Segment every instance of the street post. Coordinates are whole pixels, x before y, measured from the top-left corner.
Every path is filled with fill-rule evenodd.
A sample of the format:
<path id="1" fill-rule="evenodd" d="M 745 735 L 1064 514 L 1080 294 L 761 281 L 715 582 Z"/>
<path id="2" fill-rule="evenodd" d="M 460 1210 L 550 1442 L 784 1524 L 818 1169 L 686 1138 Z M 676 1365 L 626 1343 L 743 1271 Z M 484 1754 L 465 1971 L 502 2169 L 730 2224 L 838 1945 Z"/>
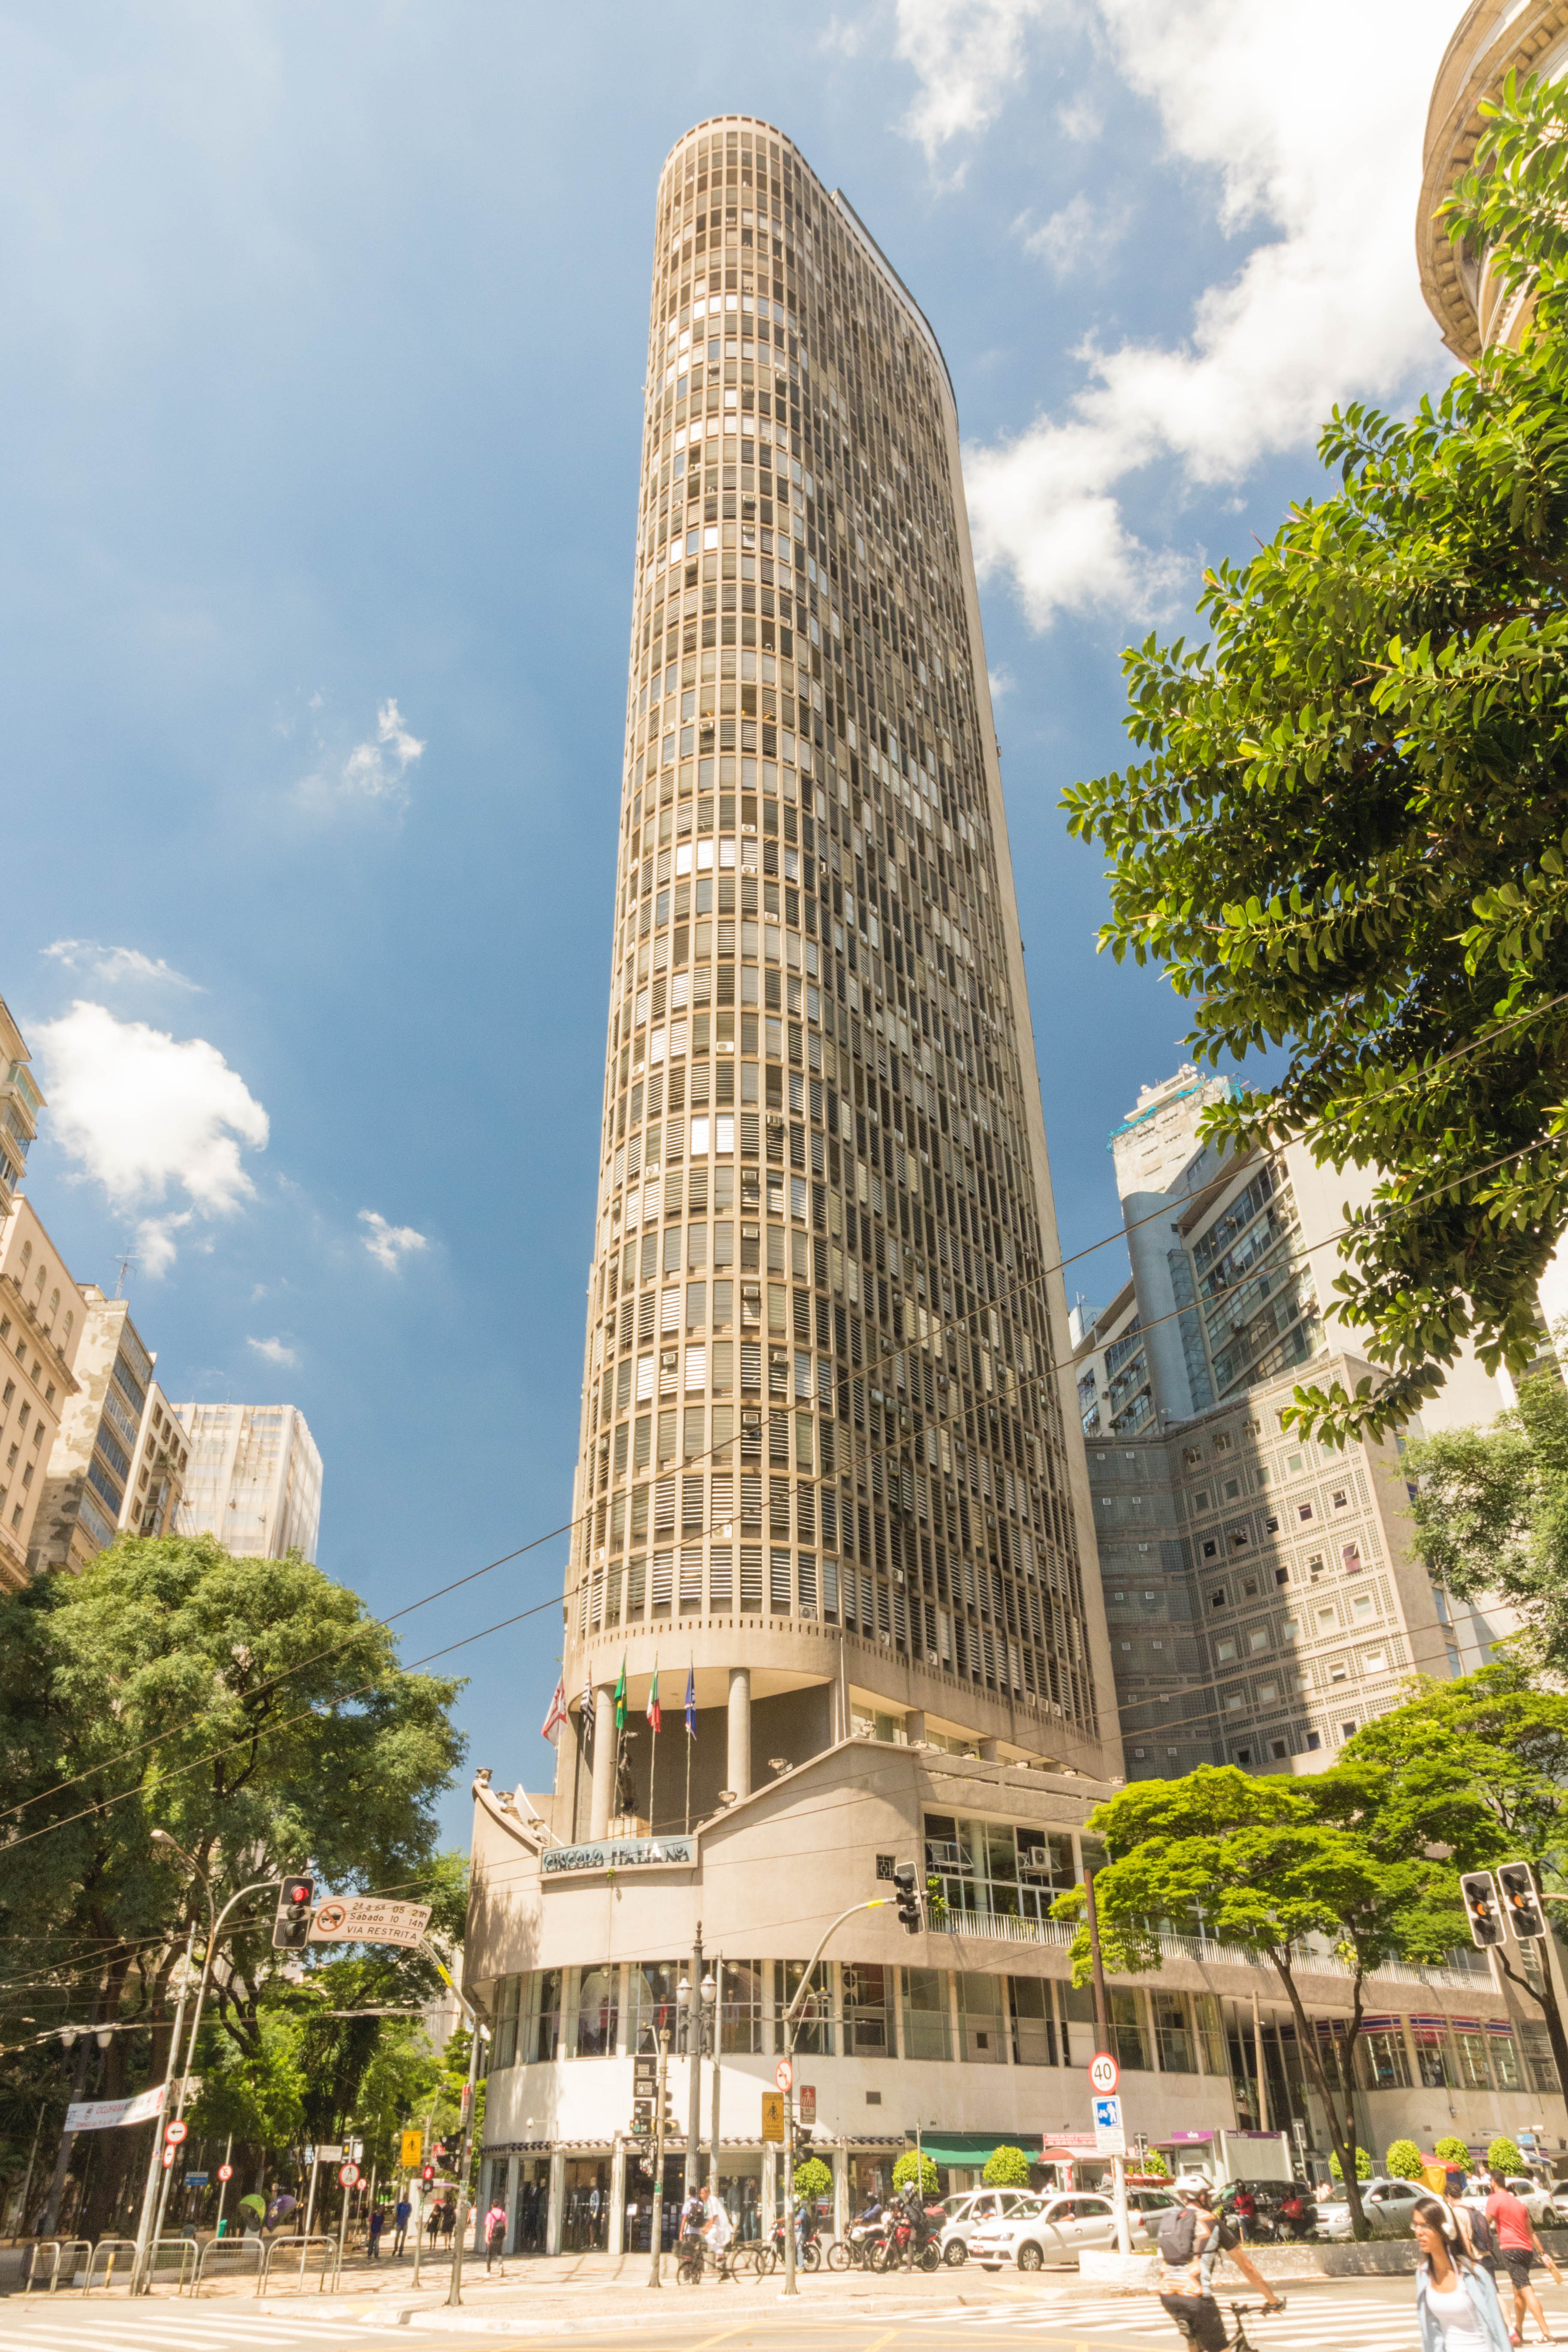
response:
<path id="1" fill-rule="evenodd" d="M 174 2077 L 186 2000 L 188 1996 L 195 1931 L 195 1921 L 191 1923 L 181 1969 L 180 1990 L 170 2043 L 168 2063 L 156 2117 L 133 2258 L 131 2291 L 133 2295 L 143 2292 L 153 2214 L 161 2184 L 163 2127 L 167 2119 L 168 2093 Z"/>
<path id="2" fill-rule="evenodd" d="M 452 2261 L 447 2299 L 448 2308 L 460 2305 L 464 2240 L 468 2215 L 470 2146 L 480 2052 L 481 2034 L 485 2032 L 476 2013 L 470 2011 L 472 2034 L 468 2076 L 464 2096 Z"/>
<path id="3" fill-rule="evenodd" d="M 667 2030 L 658 2034 L 659 2059 L 655 2109 L 654 2180 L 650 2228 L 650 2287 L 661 2289 L 660 2261 L 661 2256 L 666 2099 L 669 2035 Z"/>
<path id="4" fill-rule="evenodd" d="M 1101 2051 L 1110 2051 L 1109 2005 L 1100 1948 L 1093 1886 L 1094 1872 L 1086 1866 L 1084 1872 L 1086 1912 L 1089 1936 L 1099 2040 Z M 1119 2252 L 1128 2256 L 1132 2252 L 1128 2213 L 1124 2156 L 1112 2155 L 1113 2198 Z"/>
<path id="5" fill-rule="evenodd" d="M 887 1906 L 888 1898 L 877 1898 L 847 1906 L 826 1928 L 805 1968 L 799 1986 L 784 2020 L 784 2057 L 792 2076 L 791 2088 L 786 2094 L 784 2150 L 784 2296 L 798 2296 L 794 2219 L 794 2168 L 795 2136 L 793 2090 L 793 2067 L 796 2022 L 809 1990 L 816 1967 L 830 1937 L 847 1918 L 861 1911 Z"/>

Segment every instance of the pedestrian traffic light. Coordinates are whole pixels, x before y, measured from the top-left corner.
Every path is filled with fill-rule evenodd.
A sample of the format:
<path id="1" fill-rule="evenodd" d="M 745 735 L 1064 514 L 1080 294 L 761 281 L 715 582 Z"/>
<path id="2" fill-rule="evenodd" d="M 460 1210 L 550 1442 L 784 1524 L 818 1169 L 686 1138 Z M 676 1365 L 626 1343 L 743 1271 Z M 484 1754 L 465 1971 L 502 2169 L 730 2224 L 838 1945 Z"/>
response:
<path id="1" fill-rule="evenodd" d="M 907 1931 L 911 1934 L 921 1934 L 923 1925 L 920 1899 L 917 1891 L 917 1872 L 915 1864 L 906 1862 L 897 1865 L 893 1873 L 898 1914 Z"/>
<path id="2" fill-rule="evenodd" d="M 1523 1863 L 1514 1863 L 1500 1866 L 1497 1878 L 1506 1916 L 1512 1927 L 1515 1937 L 1521 1941 L 1543 1938 L 1548 1932 L 1531 1866 Z"/>
<path id="3" fill-rule="evenodd" d="M 301 1949 L 307 1946 L 314 1902 L 314 1880 L 303 1874 L 285 1878 L 280 1888 L 272 1937 L 272 1947 L 282 1949 Z"/>
<path id="4" fill-rule="evenodd" d="M 427 2162 L 421 2168 L 421 2179 L 424 2185 L 429 2187 L 436 2179 L 436 2166 L 432 2162 Z"/>
<path id="5" fill-rule="evenodd" d="M 1500 1908 L 1496 1883 L 1490 1872 L 1478 1872 L 1460 1875 L 1460 1890 L 1468 1918 L 1473 1942 L 1479 1948 L 1496 1947 L 1506 1941 L 1506 1932 Z"/>

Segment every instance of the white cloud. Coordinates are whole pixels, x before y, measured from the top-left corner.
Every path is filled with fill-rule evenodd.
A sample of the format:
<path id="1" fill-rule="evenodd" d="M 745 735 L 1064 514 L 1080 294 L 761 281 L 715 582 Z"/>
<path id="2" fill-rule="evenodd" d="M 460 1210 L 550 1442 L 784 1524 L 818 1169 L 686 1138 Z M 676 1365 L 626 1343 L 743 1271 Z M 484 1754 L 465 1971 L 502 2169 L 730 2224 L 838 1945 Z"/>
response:
<path id="1" fill-rule="evenodd" d="M 1412 247 L 1425 117 L 1449 19 L 1424 0 L 1322 0 L 1308 39 L 1295 0 L 1071 0 L 1071 21 L 1100 41 L 1131 89 L 1157 110 L 1171 160 L 1188 168 L 1189 203 L 1207 180 L 1214 218 L 1226 234 L 1260 226 L 1268 232 L 1234 274 L 1201 294 L 1184 341 L 1084 348 L 1086 381 L 1063 415 L 1040 415 L 1016 437 L 965 453 L 976 551 L 983 570 L 1011 576 L 1033 625 L 1044 628 L 1061 610 L 1103 603 L 1134 614 L 1155 608 L 1185 568 L 1178 556 L 1142 546 L 1121 516 L 1122 488 L 1145 467 L 1170 464 L 1185 489 L 1233 487 L 1271 455 L 1310 447 L 1332 405 L 1356 396 L 1397 400 L 1418 370 L 1431 378 L 1445 366 L 1436 331 L 1421 300 Z M 950 139 L 984 127 L 1022 78 L 1027 28 L 1055 12 L 1047 0 L 900 0 L 899 47 L 923 83 L 907 126 L 932 155 Z"/>
<path id="2" fill-rule="evenodd" d="M 172 1193 L 184 1194 L 186 1205 L 143 1217 L 138 1228 L 142 1266 L 153 1276 L 164 1272 L 176 1255 L 176 1237 L 198 1220 L 232 1216 L 254 1195 L 255 1187 L 240 1159 L 242 1147 L 263 1150 L 268 1139 L 268 1116 L 215 1046 L 199 1038 L 181 1041 L 142 1022 L 121 1022 L 105 1006 L 78 999 L 61 1018 L 35 1027 L 54 1139 L 104 1191 L 117 1211 L 153 1210 Z"/>
<path id="3" fill-rule="evenodd" d="M 152 959 L 139 950 L 90 940 L 60 939 L 40 951 L 70 971 L 85 971 L 106 986 L 143 983 L 192 992 L 205 992 L 199 984 L 172 967 L 163 959 Z"/>
<path id="4" fill-rule="evenodd" d="M 1077 143 L 1089 144 L 1098 140 L 1104 127 L 1103 115 L 1093 102 L 1081 95 L 1056 109 L 1056 120 L 1064 135 Z"/>
<path id="5" fill-rule="evenodd" d="M 264 1339 L 247 1336 L 247 1345 L 268 1362 L 279 1366 L 294 1366 L 298 1360 L 296 1350 L 276 1337 Z"/>
<path id="6" fill-rule="evenodd" d="M 305 779 L 300 788 L 305 796 L 319 803 L 383 802 L 400 803 L 405 796 L 408 770 L 421 758 L 426 744 L 405 728 L 396 699 L 390 698 L 378 708 L 376 735 L 357 744 L 340 763 L 324 762 Z"/>
<path id="7" fill-rule="evenodd" d="M 999 111 L 1010 88 L 1022 85 L 1026 31 L 1031 24 L 1060 12 L 1058 0 L 898 0 L 896 53 L 913 67 L 922 87 L 902 126 L 922 146 L 931 162 L 952 138 L 983 131 Z"/>
<path id="8" fill-rule="evenodd" d="M 362 1238 L 364 1245 L 378 1264 L 389 1271 L 398 1271 L 405 1256 L 425 1250 L 428 1245 L 426 1237 L 410 1226 L 394 1226 L 375 1211 L 361 1210 L 358 1220 L 370 1229 Z"/>
<path id="9" fill-rule="evenodd" d="M 1033 213 L 1025 213 L 1015 225 L 1028 255 L 1044 261 L 1059 281 L 1084 268 L 1103 264 L 1127 234 L 1133 216 L 1127 206 L 1098 205 L 1081 192 L 1038 226 L 1033 225 Z"/>

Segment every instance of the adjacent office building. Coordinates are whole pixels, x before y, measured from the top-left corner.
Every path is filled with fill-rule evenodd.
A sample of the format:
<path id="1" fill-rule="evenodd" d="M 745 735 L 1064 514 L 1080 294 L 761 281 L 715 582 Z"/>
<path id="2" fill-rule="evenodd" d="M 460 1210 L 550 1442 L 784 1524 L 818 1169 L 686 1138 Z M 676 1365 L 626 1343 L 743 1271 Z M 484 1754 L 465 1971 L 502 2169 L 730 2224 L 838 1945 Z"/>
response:
<path id="1" fill-rule="evenodd" d="M 75 1392 L 64 1410 L 49 1457 L 28 1557 L 28 1570 L 79 1569 L 124 1530 L 148 1534 L 167 1532 L 186 1453 L 183 1433 L 176 1432 L 153 1380 L 154 1358 L 142 1343 L 124 1298 L 107 1298 L 96 1285 L 79 1287 L 86 1312 L 74 1359 Z"/>
<path id="2" fill-rule="evenodd" d="M 322 1475 L 321 1460 L 302 1412 L 290 1405 L 196 1404 L 176 1404 L 174 1411 L 189 1442 L 190 1460 L 175 1522 L 179 1533 L 210 1532 L 235 1556 L 282 1558 L 293 1549 L 313 1561 L 319 1539 Z"/>
<path id="3" fill-rule="evenodd" d="M 912 1939 L 886 1908 L 847 1921 L 813 1976 L 797 2060 L 843 2210 L 921 2131 L 955 2180 L 1005 2137 L 1066 2162 L 1090 2142 L 1082 2072 L 1093 2020 L 1048 1907 L 1081 1870 L 1085 1817 L 1124 1769 L 1079 1412 L 1058 1373 L 1071 1354 L 950 381 L 931 329 L 864 224 L 772 125 L 735 115 L 701 124 L 673 149 L 658 188 L 603 1108 L 555 1789 L 503 1796 L 479 1774 L 466 1979 L 493 2020 L 481 2202 L 503 2189 L 513 2231 L 564 2246 L 647 2244 L 653 2182 L 632 2131 L 632 2056 L 672 2025 L 699 1929 L 717 1969 L 721 2065 L 719 2178 L 744 2228 L 766 2227 L 779 2177 L 761 2125 L 788 2007 L 823 1930 L 910 1859 L 943 1891 Z M 1194 2138 L 1259 2112 L 1247 2054 L 1254 1972 L 1212 1949 L 1177 1953 L 1157 1984 L 1117 1983 L 1114 2028 L 1151 2137 Z M 1276 2123 L 1305 2105 L 1293 2033 L 1266 2016 Z M 1522 2066 L 1527 2046 L 1485 1980 L 1456 1976 Z M 1510 2112 L 1503 2072 L 1460 2128 Z M 1310 1998 L 1343 2008 L 1349 1986 L 1326 1965 Z M 664 2182 L 670 2223 L 686 2158 L 675 2155 Z"/>
<path id="4" fill-rule="evenodd" d="M 73 1368 L 89 1320 L 87 1297 L 74 1283 L 26 1197 L 14 1191 L 0 1214 L 0 1585 L 17 1590 L 28 1580 L 37 1523 L 61 1423 L 79 1391 Z"/>

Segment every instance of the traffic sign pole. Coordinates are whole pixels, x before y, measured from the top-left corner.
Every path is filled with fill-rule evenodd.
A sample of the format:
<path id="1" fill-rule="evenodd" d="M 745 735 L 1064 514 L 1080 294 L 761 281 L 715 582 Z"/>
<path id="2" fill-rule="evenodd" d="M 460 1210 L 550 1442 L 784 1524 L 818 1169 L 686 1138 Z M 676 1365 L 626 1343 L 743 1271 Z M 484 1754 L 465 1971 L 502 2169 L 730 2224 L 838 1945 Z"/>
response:
<path id="1" fill-rule="evenodd" d="M 1094 1872 L 1086 1866 L 1084 1872 L 1085 1906 L 1089 1938 L 1100 2055 L 1110 2055 L 1110 2032 L 1107 1989 L 1100 1941 L 1094 1890 Z M 1124 2157 L 1113 2156 L 1113 2201 L 1116 2222 L 1118 2249 L 1125 2257 L 1132 2252 L 1128 2213 Z"/>
<path id="2" fill-rule="evenodd" d="M 227 2138 L 224 2161 L 218 2169 L 219 2197 L 215 2223 L 215 2239 L 221 2238 L 225 2201 L 228 2183 L 232 2177 L 232 2156 L 233 2136 L 231 2132 Z"/>

